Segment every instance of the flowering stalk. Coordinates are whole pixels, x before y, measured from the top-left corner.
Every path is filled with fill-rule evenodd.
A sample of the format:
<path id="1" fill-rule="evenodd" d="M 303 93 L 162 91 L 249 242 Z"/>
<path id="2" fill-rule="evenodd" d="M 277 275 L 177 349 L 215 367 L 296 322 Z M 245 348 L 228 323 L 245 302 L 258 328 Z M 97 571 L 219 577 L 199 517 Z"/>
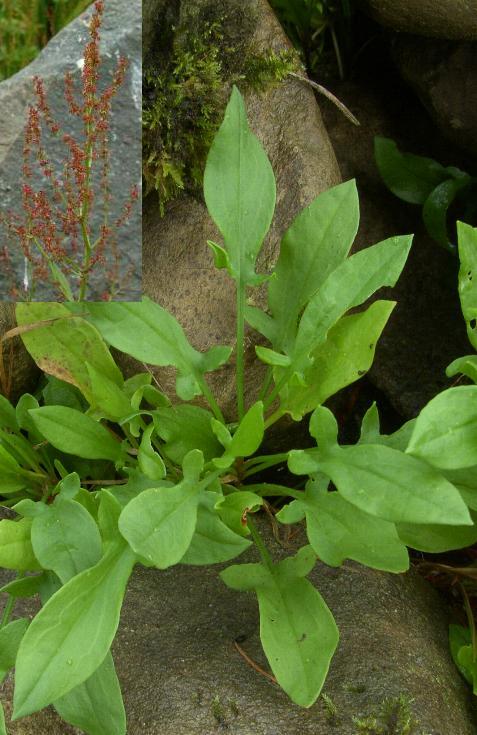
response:
<path id="1" fill-rule="evenodd" d="M 133 185 L 121 215 L 113 224 L 109 222 L 110 203 L 109 174 L 109 136 L 112 101 L 123 84 L 128 64 L 127 59 L 120 57 L 111 82 L 103 91 L 99 90 L 101 60 L 99 44 L 104 5 L 103 0 L 96 0 L 89 26 L 89 39 L 85 48 L 80 91 L 78 95 L 71 72 L 65 74 L 64 91 L 69 113 L 82 122 L 82 138 L 78 140 L 71 134 L 63 131 L 51 112 L 46 96 L 43 79 L 34 77 L 35 104 L 29 106 L 24 139 L 23 158 L 22 217 L 11 213 L 0 218 L 22 251 L 25 265 L 21 287 L 13 283 L 10 295 L 16 300 L 34 300 L 37 284 L 41 281 L 54 287 L 61 300 L 84 301 L 88 295 L 92 273 L 102 268 L 104 289 L 100 298 L 111 301 L 125 287 L 129 274 L 120 274 L 117 244 L 118 231 L 128 223 L 134 202 L 138 199 L 137 187 Z M 55 172 L 43 141 L 44 130 L 63 143 L 67 150 L 67 156 L 60 175 Z M 101 197 L 102 223 L 97 233 L 93 233 L 92 219 Z M 35 188 L 34 169 L 37 169 L 47 186 L 41 189 Z M 2 258 L 8 261 L 9 249 L 4 246 Z M 98 167 L 98 177 L 93 175 Z"/>

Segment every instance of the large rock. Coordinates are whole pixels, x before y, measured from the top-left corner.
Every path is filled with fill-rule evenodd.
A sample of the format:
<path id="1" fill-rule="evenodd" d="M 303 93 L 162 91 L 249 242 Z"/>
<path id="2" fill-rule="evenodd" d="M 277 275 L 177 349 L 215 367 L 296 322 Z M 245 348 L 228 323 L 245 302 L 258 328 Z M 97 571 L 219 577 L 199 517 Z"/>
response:
<path id="1" fill-rule="evenodd" d="M 323 105 L 323 115 L 344 179 L 356 178 L 360 197 L 361 219 L 355 248 L 360 249 L 393 235 L 416 233 L 406 266 L 394 289 L 385 290 L 379 296 L 397 300 L 397 305 L 378 343 L 375 359 L 369 377 L 388 399 L 401 417 L 410 418 L 416 415 L 429 400 L 453 382 L 445 377 L 445 368 L 455 358 L 468 353 L 469 347 L 457 292 L 458 261 L 429 238 L 422 223 L 421 208 L 404 203 L 387 190 L 379 174 L 374 158 L 374 137 L 379 135 L 395 139 L 401 150 L 435 158 L 445 165 L 464 166 L 459 153 L 442 138 L 411 91 L 401 82 L 391 66 L 369 81 L 372 71 L 367 67 L 351 81 L 336 84 L 332 89 L 356 114 L 361 124 L 359 128 L 353 126 L 330 104 Z M 375 63 L 371 57 L 371 70 Z"/>
<path id="2" fill-rule="evenodd" d="M 473 156 L 477 156 L 477 43 L 461 43 L 417 38 L 410 36 L 395 38 L 392 47 L 393 58 L 402 76 L 414 89 L 444 136 Z"/>
<path id="3" fill-rule="evenodd" d="M 71 71 L 78 82 L 88 34 L 87 21 L 92 11 L 86 11 L 58 34 L 31 64 L 0 85 L 0 211 L 4 213 L 9 210 L 18 211 L 21 206 L 21 183 L 23 132 L 27 107 L 34 99 L 32 77 L 37 75 L 44 79 L 47 98 L 54 116 L 69 133 L 75 132 L 81 135 L 78 120 L 69 114 L 63 92 L 63 80 L 66 71 Z M 111 222 L 119 217 L 132 186 L 141 182 L 141 3 L 126 0 L 107 0 L 101 34 L 103 63 L 101 80 L 104 86 L 109 82 L 119 55 L 127 56 L 130 62 L 125 81 L 113 104 L 111 139 L 111 154 L 110 177 L 112 197 L 111 208 Z M 141 297 L 141 208 L 136 205 L 129 226 L 121 230 L 119 236 L 119 250 L 121 273 L 130 272 L 127 288 L 127 297 L 133 300 Z M 55 170 L 60 172 L 65 153 L 65 145 L 45 134 L 46 147 Z M 93 280 L 93 286 L 88 298 L 99 298 L 105 287 L 103 268 Z M 23 256 L 9 244 L 14 267 L 18 273 L 23 274 Z M 50 289 L 41 283 L 35 298 L 39 300 L 52 298 Z M 9 284 L 0 275 L 0 299 L 7 300 L 9 296 Z M 93 223 L 93 231 L 97 233 L 102 215 L 99 209 Z M 0 244 L 4 244 L 4 232 L 0 230 Z"/>
<path id="4" fill-rule="evenodd" d="M 3 343 L 3 363 L 5 371 L 5 385 L 0 384 L 0 393 L 4 393 L 15 404 L 19 397 L 26 392 L 32 392 L 35 388 L 40 372 L 32 359 L 26 350 L 20 337 L 7 338 Z M 16 326 L 14 303 L 2 302 L 0 306 L 0 339 L 10 330 Z"/>
<path id="5" fill-rule="evenodd" d="M 243 649 L 266 670 L 268 666 L 259 646 L 257 604 L 252 594 L 236 593 L 224 587 L 217 575 L 218 568 L 175 567 L 165 571 L 138 569 L 131 579 L 113 651 L 128 713 L 128 735 L 214 735 L 221 731 L 236 735 L 357 735 L 353 718 L 379 714 L 384 704 L 401 698 L 415 725 L 408 735 L 475 735 L 476 725 L 470 704 L 471 692 L 460 677 L 450 657 L 447 632 L 448 616 L 441 599 L 417 574 L 391 575 L 375 572 L 350 563 L 337 570 L 319 564 L 310 576 L 336 617 L 342 637 L 324 689 L 332 704 L 320 700 L 308 710 L 294 706 L 282 691 L 246 664 L 232 644 L 238 638 Z M 9 735 L 70 735 L 80 732 L 63 724 L 50 709 L 8 725 Z M 10 677 L 0 693 L 9 715 L 11 708 L 12 681 Z M 18 614 L 32 613 L 31 603 L 18 603 Z M 392 714 L 387 716 L 388 733 L 392 734 Z"/>
<path id="6" fill-rule="evenodd" d="M 202 201 L 187 196 L 175 201 L 161 218 L 156 196 L 152 195 L 144 202 L 143 232 L 144 292 L 170 310 L 182 323 L 195 347 L 205 349 L 216 343 L 233 344 L 235 333 L 235 300 L 232 283 L 224 271 L 215 271 L 211 254 L 206 244 L 207 239 L 215 240 L 219 237 Z M 322 191 L 339 182 L 340 176 L 335 157 L 312 92 L 304 83 L 291 78 L 261 93 L 246 93 L 246 103 L 250 124 L 267 151 L 277 179 L 277 205 L 275 219 L 260 258 L 259 268 L 263 272 L 271 269 L 277 257 L 280 238 L 295 215 Z M 248 0 L 239 3 L 242 17 L 255 20 L 251 46 L 255 52 L 286 49 L 290 46 L 266 0 Z M 234 369 L 232 365 L 212 376 L 211 383 L 228 415 L 233 415 L 234 393 Z M 258 387 L 263 368 L 256 361 L 252 336 L 246 351 L 248 386 L 251 392 Z M 183 0 L 179 7 L 182 16 L 202 5 L 210 4 L 210 0 Z M 160 382 L 173 394 L 173 382 L 161 371 Z M 253 292 L 258 304 L 263 302 L 263 293 Z M 230 28 L 230 34 L 240 34 L 241 28 Z M 147 40 L 151 35 L 145 22 L 144 29 Z M 239 1 L 231 0 L 231 6 Z"/>
<path id="7" fill-rule="evenodd" d="M 360 0 L 360 4 L 376 21 L 385 26 L 401 32 L 411 33 L 424 36 L 448 39 L 477 39 L 477 0 L 422 0 Z"/>

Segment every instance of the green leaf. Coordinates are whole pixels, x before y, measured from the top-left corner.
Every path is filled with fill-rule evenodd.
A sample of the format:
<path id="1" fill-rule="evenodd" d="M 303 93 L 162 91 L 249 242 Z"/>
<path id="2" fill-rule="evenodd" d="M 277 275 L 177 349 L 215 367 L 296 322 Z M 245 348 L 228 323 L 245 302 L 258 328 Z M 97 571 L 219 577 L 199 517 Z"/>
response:
<path id="1" fill-rule="evenodd" d="M 74 386 L 51 375 L 46 376 L 47 382 L 42 391 L 42 395 L 44 400 L 44 405 L 62 405 L 82 411 L 88 409 L 88 403 L 79 390 Z"/>
<path id="2" fill-rule="evenodd" d="M 477 667 L 473 660 L 473 656 L 470 656 L 470 660 L 467 660 L 466 651 L 472 652 L 472 637 L 470 629 L 459 625 L 451 624 L 449 627 L 449 640 L 452 657 L 461 674 L 474 688 L 477 683 Z"/>
<path id="3" fill-rule="evenodd" d="M 477 695 L 477 660 L 474 651 L 473 645 L 470 645 L 461 647 L 457 655 L 457 662 L 460 670 L 472 686 L 474 695 Z"/>
<path id="4" fill-rule="evenodd" d="M 86 362 L 87 371 L 90 379 L 92 400 L 91 405 L 94 410 L 99 412 L 106 417 L 115 420 L 119 420 L 131 414 L 132 411 L 131 402 L 124 390 L 115 382 L 111 380 L 93 366 Z"/>
<path id="5" fill-rule="evenodd" d="M 9 429 L 14 432 L 18 432 L 19 427 L 17 422 L 15 409 L 10 402 L 4 395 L 0 395 L 0 427 Z"/>
<path id="6" fill-rule="evenodd" d="M 87 680 L 53 703 L 55 708 L 63 720 L 79 728 L 90 735 L 126 735 L 126 717 L 119 684 L 112 657 L 109 652 L 100 666 Z"/>
<path id="7" fill-rule="evenodd" d="M 375 401 L 368 409 L 362 419 L 359 443 L 370 444 L 380 443 L 379 440 L 381 436 L 380 431 L 380 423 L 379 412 Z"/>
<path id="8" fill-rule="evenodd" d="M 442 182 L 450 176 L 447 170 L 437 162 L 432 159 L 407 153 L 401 153 L 393 140 L 382 137 L 375 137 L 375 144 L 374 148 L 376 161 L 380 174 L 386 185 L 396 196 L 405 201 L 414 204 L 423 204 L 432 191 Z"/>
<path id="9" fill-rule="evenodd" d="M 40 470 L 39 459 L 38 453 L 32 447 L 31 443 L 21 434 L 16 435 L 4 430 L 0 429 L 0 442 L 4 449 L 12 455 L 16 461 L 24 467 L 30 468 L 34 470 Z M 20 468 L 16 467 L 17 472 Z"/>
<path id="10" fill-rule="evenodd" d="M 23 518 L 16 521 L 4 519 L 0 521 L 0 566 L 9 569 L 20 571 L 35 571 L 41 568 L 34 554 L 30 538 L 32 522 L 30 518 Z"/>
<path id="11" fill-rule="evenodd" d="M 3 705 L 0 702 L 0 735 L 7 735 Z"/>
<path id="12" fill-rule="evenodd" d="M 250 542 L 230 529 L 221 519 L 215 509 L 217 503 L 222 497 L 219 493 L 206 491 L 200 494 L 196 528 L 189 547 L 181 560 L 181 564 L 198 565 L 205 565 L 229 561 L 239 555 L 250 546 Z"/>
<path id="13" fill-rule="evenodd" d="M 90 677 L 102 663 L 109 650 L 118 625 L 121 605 L 126 585 L 136 558 L 123 542 L 110 547 L 107 553 L 95 567 L 86 570 L 74 577 L 51 597 L 33 620 L 21 643 L 16 662 L 16 683 L 14 697 L 14 719 L 28 715 L 56 701 Z"/>
<path id="14" fill-rule="evenodd" d="M 28 627 L 30 621 L 26 618 L 19 618 L 10 622 L 4 627 L 0 629 L 0 683 L 4 680 L 8 672 L 14 667 L 17 654 L 21 641 Z"/>
<path id="15" fill-rule="evenodd" d="M 294 361 L 301 367 L 303 360 L 324 341 L 329 330 L 346 311 L 362 303 L 378 289 L 384 286 L 394 286 L 404 266 L 412 241 L 410 235 L 391 238 L 352 255 L 333 271 L 313 297 L 305 309 L 300 322 L 292 356 Z M 306 367 L 309 360 L 305 360 Z"/>
<path id="16" fill-rule="evenodd" d="M 98 513 L 98 525 L 105 545 L 116 542 L 120 536 L 118 525 L 120 515 L 122 510 L 122 506 L 119 500 L 108 490 L 104 489 L 99 492 L 100 499 Z"/>
<path id="17" fill-rule="evenodd" d="M 151 441 L 151 435 L 156 430 L 153 423 L 144 432 L 141 441 L 138 453 L 138 464 L 140 469 L 143 474 L 155 481 L 164 479 L 166 473 L 166 469 L 164 462 L 159 454 L 153 447 Z"/>
<path id="18" fill-rule="evenodd" d="M 181 464 L 186 454 L 193 449 L 199 449 L 203 454 L 206 462 L 221 454 L 223 450 L 211 427 L 212 413 L 200 407 L 187 404 L 180 404 L 169 408 L 159 408 L 154 411 L 154 420 L 157 433 L 165 443 L 162 447 L 163 454 L 177 464 Z"/>
<path id="19" fill-rule="evenodd" d="M 448 551 L 466 548 L 473 545 L 477 542 L 477 526 L 461 526 L 425 525 L 397 524 L 397 530 L 398 534 L 402 541 L 408 546 L 414 549 L 428 553 L 440 553 Z"/>
<path id="20" fill-rule="evenodd" d="M 447 223 L 447 219 L 448 209 L 461 190 L 469 186 L 472 181 L 471 177 L 467 175 L 463 175 L 458 178 L 451 178 L 439 184 L 429 195 L 424 203 L 422 214 L 424 223 L 428 233 L 436 242 L 444 247 L 453 249 L 455 246 L 450 243 L 448 234 Z"/>
<path id="21" fill-rule="evenodd" d="M 249 129 L 244 102 L 238 90 L 234 85 L 221 127 L 215 137 L 209 152 L 204 174 L 204 193 L 208 211 L 222 234 L 229 259 L 232 276 L 243 285 L 253 283 L 255 274 L 255 261 L 273 216 L 276 195 L 274 175 L 269 161 L 259 141 Z"/>
<path id="22" fill-rule="evenodd" d="M 194 450 L 185 457 L 183 468 L 184 476 L 182 481 L 173 487 L 161 488 L 152 488 L 144 491 L 130 502 L 122 511 L 119 521 L 119 530 L 135 552 L 159 568 L 164 569 L 180 561 L 190 545 L 197 521 L 197 511 L 200 487 L 199 480 L 203 465 L 203 456 L 200 451 Z"/>
<path id="23" fill-rule="evenodd" d="M 0 443 L 0 493 L 6 495 L 13 494 L 27 487 L 28 483 L 23 474 L 22 469 L 13 456 Z"/>
<path id="24" fill-rule="evenodd" d="M 106 378 L 121 386 L 123 381 L 122 376 L 101 336 L 95 328 L 81 317 L 73 316 L 65 305 L 54 303 L 25 302 L 16 304 L 16 317 L 19 326 L 36 325 L 32 330 L 23 332 L 21 336 L 26 348 L 37 364 L 43 371 L 77 387 L 91 404 L 92 399 L 91 383 L 86 361 Z M 40 326 L 41 321 L 52 321 L 44 326 Z"/>
<path id="25" fill-rule="evenodd" d="M 310 419 L 309 428 L 310 434 L 316 441 L 320 448 L 331 447 L 336 446 L 338 439 L 338 424 L 332 412 L 325 407 L 318 407 L 313 413 Z"/>
<path id="26" fill-rule="evenodd" d="M 0 588 L 0 593 L 6 593 L 15 598 L 25 598 L 33 596 L 39 592 L 45 578 L 43 573 L 39 575 L 29 576 L 13 580 Z"/>
<path id="27" fill-rule="evenodd" d="M 226 468 L 230 466 L 236 457 L 246 457 L 255 453 L 262 443 L 264 432 L 264 407 L 262 402 L 258 401 L 249 409 L 242 419 L 237 429 L 233 435 L 232 440 L 224 455 L 220 458 L 214 459 L 214 463 L 217 467 Z"/>
<path id="28" fill-rule="evenodd" d="M 218 499 L 215 507 L 219 516 L 225 524 L 237 534 L 241 536 L 246 536 L 250 535 L 250 531 L 247 525 L 247 514 L 258 511 L 263 505 L 263 498 L 252 492 L 245 490 L 231 493 Z"/>
<path id="29" fill-rule="evenodd" d="M 377 340 L 382 332 L 395 305 L 395 302 L 383 301 L 376 301 L 368 309 L 363 312 L 343 317 L 331 328 L 325 341 L 311 353 L 313 364 L 304 373 L 304 386 L 296 382 L 289 382 L 281 393 L 280 411 L 290 413 L 294 420 L 298 420 L 346 386 L 360 379 L 371 367 L 374 357 Z"/>
<path id="30" fill-rule="evenodd" d="M 234 589 L 255 589 L 258 598 L 260 613 L 260 634 L 263 647 L 273 673 L 279 684 L 293 701 L 300 706 L 309 707 L 316 701 L 327 675 L 330 662 L 338 642 L 338 631 L 332 615 L 319 593 L 308 580 L 303 578 L 311 570 L 316 556 L 310 552 L 310 547 L 303 547 L 296 556 L 269 567 L 259 564 L 235 565 L 223 571 L 220 576 L 226 584 Z"/>
<path id="31" fill-rule="evenodd" d="M 428 462 L 436 467 L 444 469 L 455 469 L 469 467 L 477 464 L 477 386 L 459 386 L 443 391 L 428 403 L 417 417 L 409 444 L 407 452 Z"/>
<path id="32" fill-rule="evenodd" d="M 216 346 L 205 353 L 197 352 L 188 341 L 182 328 L 175 318 L 159 305 L 146 298 L 141 302 L 110 302 L 106 304 L 96 304 L 89 301 L 86 305 L 90 318 L 109 344 L 142 362 L 154 365 L 175 367 L 179 374 L 176 386 L 178 395 L 184 400 L 189 400 L 201 393 L 201 386 L 205 373 L 216 369 L 228 360 L 232 348 Z"/>
<path id="33" fill-rule="evenodd" d="M 339 566 L 348 558 L 375 569 L 397 573 L 406 571 L 409 567 L 409 557 L 405 546 L 400 539 L 394 524 L 366 513 L 347 501 L 338 492 L 329 492 L 319 493 L 307 491 L 303 504 L 306 513 L 307 533 L 309 541 L 321 561 L 331 566 Z"/>
<path id="34" fill-rule="evenodd" d="M 465 375 L 477 384 L 477 355 L 469 355 L 455 360 L 446 368 L 446 375 L 449 377 L 453 377 L 459 374 Z"/>
<path id="35" fill-rule="evenodd" d="M 60 406 L 49 406 L 30 410 L 30 414 L 36 427 L 47 440 L 56 448 L 65 453 L 88 459 L 107 459 L 118 462 L 123 456 L 123 449 L 120 443 L 116 441 L 107 429 L 92 418 L 73 409 Z"/>
<path id="36" fill-rule="evenodd" d="M 471 525 L 471 519 L 465 504 L 456 488 L 434 469 L 419 459 L 383 445 L 355 445 L 357 446 L 336 447 L 326 451 L 312 450 L 290 452 L 289 467 L 292 472 L 299 474 L 325 473 L 332 481 L 346 500 L 366 512 L 392 522 L 411 523 L 425 523 L 449 525 Z"/>
<path id="37" fill-rule="evenodd" d="M 266 364 L 274 366 L 284 367 L 288 367 L 291 363 L 290 358 L 286 355 L 281 354 L 274 351 L 268 348 L 261 346 L 256 346 L 255 351 L 259 359 Z"/>
<path id="38" fill-rule="evenodd" d="M 273 317 L 273 326 L 274 334 L 271 340 L 275 349 L 286 351 L 295 334 L 299 315 L 309 300 L 330 274 L 347 256 L 356 234 L 359 221 L 359 204 L 355 181 L 350 181 L 334 187 L 322 193 L 306 208 L 298 215 L 283 237 L 275 270 L 275 278 L 270 281 L 268 296 L 269 309 Z"/>
<path id="39" fill-rule="evenodd" d="M 31 531 L 31 543 L 36 557 L 44 569 L 48 569 L 55 572 L 63 584 L 74 576 L 98 563 L 102 554 L 101 537 L 97 526 L 92 517 L 82 505 L 74 500 L 65 499 L 59 496 L 54 503 L 48 506 L 43 513 L 33 519 Z"/>
<path id="40" fill-rule="evenodd" d="M 50 260 L 48 262 L 53 281 L 56 282 L 60 290 L 66 301 L 74 301 L 74 297 L 70 286 L 68 281 L 66 277 L 54 261 Z"/>
<path id="41" fill-rule="evenodd" d="M 468 507 L 474 510 L 477 510 L 477 466 L 473 467 L 457 469 L 458 470 L 450 470 L 443 472 L 445 476 L 450 482 L 456 486 Z"/>
<path id="42" fill-rule="evenodd" d="M 477 232 L 477 228 L 473 228 L 463 222 L 458 222 L 457 226 L 458 236 L 458 245 L 460 262 L 459 281 L 459 292 L 463 314 L 466 321 L 468 337 L 473 346 L 477 351 Z"/>
<path id="43" fill-rule="evenodd" d="M 16 408 L 16 416 L 19 427 L 28 433 L 30 440 L 38 442 L 44 441 L 41 434 L 37 429 L 29 413 L 30 409 L 34 409 L 39 407 L 39 404 L 36 398 L 30 394 L 23 394 L 18 401 Z"/>

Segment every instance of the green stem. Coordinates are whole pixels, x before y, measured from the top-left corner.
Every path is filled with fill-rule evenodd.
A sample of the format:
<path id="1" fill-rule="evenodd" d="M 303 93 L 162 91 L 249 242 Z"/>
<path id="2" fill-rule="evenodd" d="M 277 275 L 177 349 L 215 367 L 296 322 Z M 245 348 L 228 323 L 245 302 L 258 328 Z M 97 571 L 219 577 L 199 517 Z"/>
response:
<path id="1" fill-rule="evenodd" d="M 290 375 L 290 371 L 286 370 L 279 382 L 275 386 L 273 390 L 264 401 L 264 406 L 265 410 L 268 409 L 279 395 L 280 391 L 289 379 Z"/>
<path id="2" fill-rule="evenodd" d="M 245 307 L 245 287 L 241 282 L 237 282 L 237 330 L 236 381 L 237 401 L 238 417 L 239 421 L 243 418 L 244 412 L 244 333 L 245 319 L 244 315 Z"/>
<path id="3" fill-rule="evenodd" d="M 243 479 L 245 479 L 268 469 L 279 464 L 284 463 L 282 462 L 286 460 L 278 460 L 265 462 L 259 465 L 257 465 L 246 471 L 243 475 Z"/>
<path id="4" fill-rule="evenodd" d="M 259 484 L 248 484 L 243 486 L 243 488 L 260 496 L 261 497 L 278 497 L 289 498 L 291 497 L 298 500 L 303 500 L 304 496 L 304 491 L 296 490 L 290 488 L 272 483 L 261 483 Z"/>
<path id="5" fill-rule="evenodd" d="M 271 556 L 253 520 L 248 516 L 247 520 L 247 524 L 251 532 L 252 538 L 256 546 L 265 565 L 271 570 L 273 569 L 273 561 Z"/>
<path id="6" fill-rule="evenodd" d="M 477 658 L 477 635 L 474 616 L 472 610 L 467 592 L 464 586 L 461 583 L 461 588 L 464 599 L 464 605 L 468 620 L 469 626 L 471 633 L 472 647 L 473 661 L 475 662 Z"/>
<path id="7" fill-rule="evenodd" d="M 214 397 L 211 390 L 206 382 L 205 378 L 201 377 L 198 380 L 199 385 L 203 394 L 214 414 L 215 418 L 225 425 L 225 420 L 223 414 Z"/>
<path id="8" fill-rule="evenodd" d="M 265 425 L 264 423 L 265 430 L 267 429 L 275 423 L 281 418 L 285 415 L 281 408 L 279 408 L 274 412 L 265 420 Z"/>
<path id="9" fill-rule="evenodd" d="M 270 460 L 276 461 L 276 463 L 287 461 L 288 457 L 288 452 L 280 453 L 267 455 L 263 455 L 255 456 L 250 459 L 245 461 L 243 465 L 244 469 L 247 470 L 251 467 L 255 465 L 261 464 Z"/>
<path id="10" fill-rule="evenodd" d="M 261 390 L 259 396 L 259 400 L 264 400 L 273 378 L 273 366 L 268 366 L 267 370 Z"/>

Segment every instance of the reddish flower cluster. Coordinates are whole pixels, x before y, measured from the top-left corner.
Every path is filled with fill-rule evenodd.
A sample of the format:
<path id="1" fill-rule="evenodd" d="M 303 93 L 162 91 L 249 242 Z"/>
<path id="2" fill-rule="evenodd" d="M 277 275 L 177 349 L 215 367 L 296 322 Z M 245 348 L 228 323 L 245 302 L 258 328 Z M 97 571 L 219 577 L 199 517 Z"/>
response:
<path id="1" fill-rule="evenodd" d="M 10 291 L 17 296 L 22 291 L 24 300 L 33 298 L 36 281 L 45 280 L 57 289 L 59 298 L 87 298 L 89 278 L 95 266 L 101 265 L 105 287 L 102 298 L 111 298 L 119 293 L 128 274 L 120 279 L 117 240 L 118 230 L 128 222 L 139 193 L 134 186 L 120 216 L 113 223 L 109 221 L 111 194 L 109 184 L 110 159 L 109 138 L 111 108 L 113 100 L 124 81 L 128 63 L 124 57 L 119 59 L 111 81 L 103 91 L 99 90 L 101 61 L 100 50 L 100 32 L 104 10 L 104 0 L 96 0 L 89 26 L 89 39 L 85 47 L 80 89 L 76 89 L 75 81 L 70 71 L 65 75 L 64 94 L 70 114 L 82 121 L 82 136 L 80 141 L 69 132 L 63 132 L 54 118 L 48 103 L 43 80 L 36 76 L 33 81 L 36 103 L 29 107 L 24 138 L 23 157 L 22 218 L 10 213 L 0 218 L 10 234 L 16 237 L 26 262 L 21 290 L 16 283 Z M 50 136 L 65 146 L 67 153 L 61 172 L 55 172 L 42 139 L 42 125 Z M 97 233 L 92 233 L 91 218 L 98 202 L 101 206 L 102 222 Z M 48 186 L 38 190 L 35 166 Z M 3 264 L 10 262 L 9 249 L 4 248 L 0 255 Z"/>

